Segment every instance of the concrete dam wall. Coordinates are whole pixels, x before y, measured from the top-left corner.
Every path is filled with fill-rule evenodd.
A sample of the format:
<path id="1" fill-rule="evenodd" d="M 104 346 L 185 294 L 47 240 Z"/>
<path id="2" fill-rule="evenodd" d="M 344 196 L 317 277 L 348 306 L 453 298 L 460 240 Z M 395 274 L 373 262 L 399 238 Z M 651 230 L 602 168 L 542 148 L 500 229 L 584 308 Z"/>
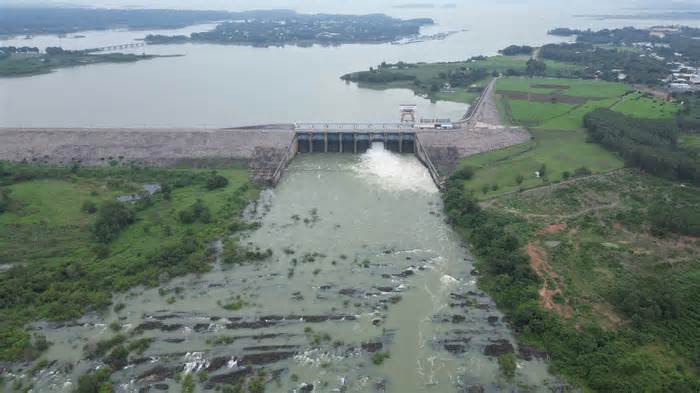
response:
<path id="1" fill-rule="evenodd" d="M 36 162 L 54 164 L 66 164 L 77 161 L 85 165 L 98 165 L 115 160 L 152 165 L 170 165 L 182 162 L 206 162 L 212 160 L 251 160 L 263 149 L 282 150 L 291 144 L 295 134 L 292 129 L 220 129 L 214 130 L 192 129 L 36 129 L 0 128 L 0 160 Z"/>
<path id="2" fill-rule="evenodd" d="M 244 129 L 88 129 L 36 129 L 0 128 L 0 160 L 8 161 L 66 165 L 77 162 L 83 165 L 104 165 L 115 162 L 122 164 L 133 163 L 158 166 L 184 164 L 194 167 L 245 161 L 250 168 L 254 180 L 262 184 L 275 185 L 283 173 L 288 162 L 298 153 L 328 152 L 362 154 L 375 142 L 382 142 L 387 149 L 398 153 L 415 154 L 428 169 L 439 188 L 463 157 L 524 142 L 529 139 L 529 134 L 522 129 L 510 127 L 478 127 L 448 130 L 415 131 L 399 130 L 340 132 L 316 131 L 295 131 L 292 126 L 261 126 Z"/>

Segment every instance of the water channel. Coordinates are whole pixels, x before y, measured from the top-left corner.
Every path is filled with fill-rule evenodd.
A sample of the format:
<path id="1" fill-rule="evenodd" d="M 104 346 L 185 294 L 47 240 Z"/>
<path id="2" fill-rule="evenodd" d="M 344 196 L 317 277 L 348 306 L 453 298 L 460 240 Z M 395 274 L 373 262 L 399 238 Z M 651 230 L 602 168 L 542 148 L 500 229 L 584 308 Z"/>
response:
<path id="1" fill-rule="evenodd" d="M 74 323 L 57 325 L 41 324 L 36 326 L 53 344 L 46 355 L 52 365 L 38 374 L 37 391 L 69 392 L 78 376 L 100 364 L 83 358 L 83 346 L 115 336 L 107 325 L 117 320 L 138 338 L 151 337 L 155 340 L 145 353 L 113 376 L 120 392 L 137 392 L 143 388 L 180 390 L 175 378 L 178 373 L 207 371 L 208 377 L 198 388 L 203 390 L 224 383 L 234 384 L 258 367 L 268 371 L 267 392 L 313 391 L 318 392 L 366 392 L 547 391 L 557 384 L 544 361 L 518 359 L 515 380 L 507 381 L 501 372 L 495 355 L 514 340 L 492 301 L 477 288 L 470 254 L 443 219 L 440 196 L 425 168 L 411 155 L 397 155 L 376 145 L 363 155 L 302 154 L 293 160 L 285 177 L 275 189 L 265 191 L 247 214 L 262 225 L 240 241 L 274 252 L 268 261 L 233 267 L 218 265 L 209 274 L 179 278 L 158 289 L 138 289 L 116 296 L 113 302 L 127 305 L 122 311 L 100 316 L 91 314 Z M 378 366 L 371 360 L 381 352 L 391 356 Z M 227 310 L 221 306 L 235 301 L 243 305 L 239 310 Z"/>

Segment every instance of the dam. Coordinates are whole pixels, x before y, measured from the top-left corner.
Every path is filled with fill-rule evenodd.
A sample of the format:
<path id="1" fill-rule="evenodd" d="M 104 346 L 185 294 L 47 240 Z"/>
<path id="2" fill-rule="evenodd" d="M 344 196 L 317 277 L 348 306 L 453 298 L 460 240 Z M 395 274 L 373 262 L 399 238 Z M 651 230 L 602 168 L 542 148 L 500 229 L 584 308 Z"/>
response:
<path id="1" fill-rule="evenodd" d="M 211 271 L 164 280 L 158 287 L 136 287 L 113 295 L 111 302 L 122 306 L 87 314 L 72 323 L 36 322 L 31 328 L 52 343 L 45 356 L 52 361 L 32 379 L 37 392 L 72 392 L 81 376 L 102 366 L 101 360 L 88 357 L 87 346 L 113 338 L 113 323 L 149 346 L 111 375 L 116 392 L 181 391 L 184 375 L 196 376 L 197 391 L 230 391 L 259 382 L 269 392 L 427 393 L 527 391 L 544 392 L 561 389 L 561 383 L 549 373 L 545 355 L 534 355 L 531 347 L 519 346 L 493 300 L 477 286 L 474 258 L 445 221 L 440 191 L 443 178 L 460 157 L 525 141 L 529 135 L 521 130 L 479 122 L 452 130 L 419 130 L 407 124 L 344 124 L 312 123 L 232 129 L 0 129 L 0 160 L 57 165 L 167 166 L 182 165 L 209 169 L 245 161 L 256 181 L 267 185 L 239 219 L 251 225 L 246 231 L 212 240 Z M 231 246 L 230 238 L 245 249 L 267 250 L 267 259 L 228 265 L 219 255 Z M 502 356 L 518 360 L 514 377 L 505 378 L 499 362 Z"/>

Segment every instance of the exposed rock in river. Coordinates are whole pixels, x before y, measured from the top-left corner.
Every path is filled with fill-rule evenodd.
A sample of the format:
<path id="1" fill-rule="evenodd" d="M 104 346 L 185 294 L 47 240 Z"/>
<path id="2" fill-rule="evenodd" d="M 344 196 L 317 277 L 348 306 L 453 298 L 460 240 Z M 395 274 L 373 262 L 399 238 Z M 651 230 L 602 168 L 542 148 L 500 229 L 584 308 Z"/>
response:
<path id="1" fill-rule="evenodd" d="M 484 355 L 491 356 L 499 356 L 503 354 L 510 353 L 514 353 L 514 348 L 512 344 L 508 340 L 504 339 L 495 340 L 491 341 L 491 344 L 486 345 L 484 351 Z"/>

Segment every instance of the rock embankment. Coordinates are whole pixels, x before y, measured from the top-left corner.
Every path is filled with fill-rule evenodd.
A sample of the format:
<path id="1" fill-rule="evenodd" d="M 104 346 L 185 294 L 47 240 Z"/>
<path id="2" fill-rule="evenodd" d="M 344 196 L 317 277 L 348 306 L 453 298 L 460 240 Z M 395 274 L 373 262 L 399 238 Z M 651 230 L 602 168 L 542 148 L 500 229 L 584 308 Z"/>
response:
<path id="1" fill-rule="evenodd" d="M 292 128 L 260 129 L 221 129 L 215 130 L 185 129 L 40 129 L 0 128 L 0 160 L 37 162 L 55 164 L 66 164 L 76 161 L 86 165 L 98 165 L 115 161 L 126 163 L 132 162 L 151 165 L 169 165 L 190 161 L 193 165 L 239 160 L 248 160 L 253 157 L 257 148 L 286 149 L 295 137 Z"/>

